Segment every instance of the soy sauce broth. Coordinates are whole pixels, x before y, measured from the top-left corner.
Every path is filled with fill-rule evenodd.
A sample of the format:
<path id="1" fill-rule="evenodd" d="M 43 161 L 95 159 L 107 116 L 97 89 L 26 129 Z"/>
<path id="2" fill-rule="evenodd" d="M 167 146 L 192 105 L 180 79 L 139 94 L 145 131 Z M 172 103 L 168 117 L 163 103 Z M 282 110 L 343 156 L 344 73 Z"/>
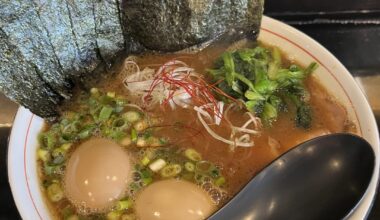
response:
<path id="1" fill-rule="evenodd" d="M 313 112 L 313 120 L 311 128 L 306 130 L 295 126 L 294 121 L 294 109 L 291 109 L 287 112 L 281 113 L 276 122 L 270 127 L 264 127 L 261 134 L 254 139 L 255 146 L 248 148 L 238 147 L 232 150 L 228 145 L 216 140 L 209 135 L 197 118 L 195 110 L 189 109 L 185 109 L 178 107 L 174 110 L 167 107 L 158 107 L 151 113 L 164 118 L 164 124 L 171 125 L 178 123 L 182 124 L 192 129 L 184 130 L 193 134 L 199 132 L 196 136 L 189 138 L 189 134 L 183 136 L 181 141 L 180 134 L 174 129 L 168 128 L 164 130 L 165 135 L 180 142 L 184 146 L 193 148 L 199 151 L 207 159 L 217 164 L 222 168 L 222 172 L 226 175 L 229 188 L 230 195 L 236 194 L 251 178 L 272 161 L 282 154 L 298 144 L 314 137 L 329 133 L 344 132 L 349 132 L 356 133 L 356 127 L 349 119 L 345 107 L 340 104 L 338 100 L 335 100 L 319 82 L 315 77 L 311 76 L 306 79 L 305 84 L 311 95 L 310 102 Z M 257 44 L 245 41 L 236 45 L 228 46 L 218 45 L 194 54 L 183 53 L 173 54 L 148 54 L 138 57 L 137 62 L 141 69 L 147 67 L 157 69 L 166 62 L 174 59 L 183 61 L 199 73 L 205 74 L 205 70 L 212 67 L 215 57 L 219 56 L 226 50 L 233 50 L 242 47 L 249 47 Z M 124 77 L 119 75 L 115 77 L 116 82 L 106 83 L 103 86 L 108 90 L 114 90 L 118 92 L 128 94 L 120 80 Z M 232 117 L 236 124 L 243 124 L 245 120 L 241 116 L 244 111 L 236 111 Z M 289 66 L 298 62 L 286 58 L 286 53 L 282 52 L 282 61 L 285 66 Z M 221 126 L 212 128 L 218 133 L 225 137 L 229 135 L 225 127 Z M 275 142 L 272 147 L 268 142 L 271 142 L 270 139 Z M 259 44 L 264 47 L 270 48 L 270 45 Z"/>
<path id="2" fill-rule="evenodd" d="M 219 167 L 228 184 L 226 188 L 229 198 L 233 197 L 245 184 L 263 168 L 282 154 L 298 144 L 314 137 L 328 133 L 343 132 L 349 132 L 356 133 L 356 127 L 349 119 L 345 108 L 327 92 L 314 76 L 305 79 L 305 84 L 310 93 L 310 103 L 312 107 L 313 119 L 311 128 L 306 130 L 295 126 L 294 119 L 294 113 L 295 109 L 289 108 L 288 112 L 282 112 L 272 126 L 264 126 L 260 134 L 254 138 L 255 146 L 247 148 L 239 147 L 233 148 L 209 135 L 198 119 L 196 113 L 192 108 L 186 109 L 178 107 L 174 110 L 167 106 L 156 106 L 147 113 L 163 119 L 161 127 L 156 133 L 161 136 L 167 137 L 170 143 L 167 147 L 176 146 L 183 148 L 192 148 L 198 151 L 206 161 L 210 161 Z M 219 45 L 211 47 L 197 53 L 156 54 L 144 54 L 136 57 L 141 70 L 147 67 L 157 70 L 164 63 L 173 59 L 183 61 L 199 73 L 205 74 L 207 68 L 211 68 L 216 58 L 226 50 L 231 50 L 241 47 L 249 47 L 256 44 L 251 42 L 245 42 L 238 45 Z M 114 76 L 95 85 L 103 91 L 112 91 L 130 98 L 131 103 L 141 104 L 140 100 L 132 100 L 123 84 L 124 75 L 116 74 Z M 238 125 L 242 125 L 247 119 L 244 115 L 245 110 L 236 109 L 231 114 L 231 121 Z M 228 126 L 222 124 L 221 126 L 212 126 L 213 130 L 221 136 L 228 137 L 230 133 Z M 283 53 L 283 65 L 288 66 L 297 62 L 285 58 L 287 54 Z M 65 109 L 75 109 L 76 105 L 75 101 L 66 105 Z M 119 73 L 122 63 L 114 66 L 114 72 Z M 62 207 L 52 205 L 56 212 Z M 260 46 L 269 47 L 265 45 Z"/>

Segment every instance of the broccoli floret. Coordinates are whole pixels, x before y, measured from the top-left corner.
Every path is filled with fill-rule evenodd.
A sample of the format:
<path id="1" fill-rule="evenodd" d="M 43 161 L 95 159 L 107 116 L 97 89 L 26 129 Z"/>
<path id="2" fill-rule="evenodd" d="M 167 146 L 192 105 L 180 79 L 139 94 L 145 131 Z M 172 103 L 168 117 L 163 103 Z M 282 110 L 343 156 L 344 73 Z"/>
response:
<path id="1" fill-rule="evenodd" d="M 245 104 L 248 110 L 255 113 L 258 117 L 260 117 L 262 116 L 264 111 L 264 107 L 266 102 L 265 100 L 252 100 L 245 102 Z"/>
<path id="2" fill-rule="evenodd" d="M 287 68 L 283 67 L 280 50 L 276 48 L 271 50 L 258 46 L 254 48 L 239 49 L 233 52 L 225 52 L 216 62 L 213 70 L 208 71 L 215 81 L 222 80 L 217 86 L 229 95 L 244 102 L 248 110 L 254 113 L 263 120 L 265 124 L 270 125 L 275 121 L 279 113 L 287 110 L 287 106 L 293 105 L 297 109 L 295 120 L 297 127 L 308 128 L 311 126 L 312 115 L 311 114 L 311 108 L 307 103 L 310 96 L 304 85 L 304 79 L 310 75 L 318 66 L 314 61 L 305 69 L 295 65 L 291 65 Z"/>
<path id="3" fill-rule="evenodd" d="M 296 117 L 295 118 L 296 126 L 299 127 L 306 129 L 310 128 L 311 126 L 312 118 L 312 114 L 311 107 L 307 104 L 308 103 L 302 102 L 302 104 L 297 107 Z"/>

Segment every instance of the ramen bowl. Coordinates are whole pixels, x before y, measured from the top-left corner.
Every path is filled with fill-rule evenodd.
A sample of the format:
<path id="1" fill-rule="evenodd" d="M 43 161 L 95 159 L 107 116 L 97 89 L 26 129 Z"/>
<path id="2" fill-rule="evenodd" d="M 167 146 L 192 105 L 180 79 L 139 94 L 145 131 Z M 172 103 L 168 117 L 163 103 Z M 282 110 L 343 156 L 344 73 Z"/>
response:
<path id="1" fill-rule="evenodd" d="M 351 219 L 364 219 L 368 214 L 374 201 L 379 175 L 379 135 L 375 119 L 368 103 L 363 93 L 357 85 L 353 78 L 347 70 L 333 55 L 317 42 L 301 32 L 283 23 L 268 17 L 263 17 L 259 40 L 265 44 L 279 47 L 287 55 L 289 60 L 295 60 L 300 64 L 304 66 L 314 61 L 318 63 L 319 67 L 314 74 L 317 79 L 327 90 L 337 100 L 346 108 L 348 114 L 348 118 L 356 125 L 357 133 L 369 142 L 373 148 L 376 158 L 375 167 L 371 181 L 365 194 L 356 207 L 352 211 L 349 217 Z M 38 145 L 37 137 L 44 124 L 43 119 L 33 114 L 25 108 L 20 107 L 15 118 L 9 142 L 8 161 L 8 168 L 9 180 L 14 198 L 18 209 L 23 219 L 51 219 L 52 217 L 48 205 L 43 194 L 40 189 L 40 182 L 38 176 L 37 156 L 36 153 Z"/>

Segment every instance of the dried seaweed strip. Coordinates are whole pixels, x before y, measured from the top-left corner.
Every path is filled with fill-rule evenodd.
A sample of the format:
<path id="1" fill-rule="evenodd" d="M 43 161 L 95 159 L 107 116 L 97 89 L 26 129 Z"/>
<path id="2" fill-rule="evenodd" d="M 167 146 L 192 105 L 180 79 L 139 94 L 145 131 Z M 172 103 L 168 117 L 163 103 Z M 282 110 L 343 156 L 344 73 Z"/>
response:
<path id="1" fill-rule="evenodd" d="M 0 28 L 9 23 L 12 22 L 20 16 L 24 14 L 29 8 L 27 4 L 24 4 L 20 1 L 15 1 L 9 2 L 9 0 L 0 0 L 0 14 L 1 12 L 0 21 Z"/>
<path id="2" fill-rule="evenodd" d="M 162 1 L 126 0 L 123 4 L 126 20 L 124 29 L 128 31 L 134 38 L 139 40 L 145 47 L 155 50 L 168 51 L 176 51 L 205 42 L 234 29 L 238 32 L 244 32 L 247 37 L 255 38 L 259 30 L 263 7 L 263 0 L 242 0 L 238 1 L 232 0 L 221 0 L 217 1 L 213 0 L 184 0 Z"/>
<path id="3" fill-rule="evenodd" d="M 56 108 L 62 98 L 52 90 L 40 77 L 33 66 L 29 62 L 25 60 L 18 48 L 10 44 L 7 37 L 4 32 L 0 29 L 0 91 L 4 93 L 7 97 L 29 109 L 34 113 L 42 117 L 52 117 L 57 115 Z"/>
<path id="4" fill-rule="evenodd" d="M 63 73 L 49 40 L 47 33 L 42 24 L 38 16 L 35 5 L 31 2 L 27 1 L 23 1 L 23 6 L 20 6 L 19 1 L 10 1 L 2 4 L 10 7 L 14 5 L 22 8 L 22 14 L 16 10 L 9 11 L 7 17 L 0 17 L 2 24 L 1 28 L 8 37 L 9 41 L 19 49 L 25 59 L 37 68 L 38 73 L 45 82 L 59 94 L 65 97 L 70 97 L 70 93 L 71 85 Z"/>
<path id="5" fill-rule="evenodd" d="M 76 47 L 70 20 L 69 13 L 66 3 L 66 0 L 57 0 L 53 1 L 49 0 L 33 0 L 37 6 L 39 16 L 47 31 L 49 36 L 50 41 L 54 49 L 54 51 L 59 61 L 63 71 L 66 75 L 74 77 L 80 73 L 85 71 L 84 67 L 80 65 L 81 61 L 80 62 L 78 48 Z"/>
<path id="6" fill-rule="evenodd" d="M 81 66 L 85 67 L 87 72 L 92 72 L 102 60 L 98 52 L 98 48 L 96 40 L 95 23 L 93 12 L 93 1 L 83 0 L 66 0 L 66 3 L 69 10 L 69 14 L 73 32 L 76 44 L 79 50 L 80 64 Z"/>
<path id="7" fill-rule="evenodd" d="M 94 14 L 96 30 L 97 39 L 96 39 L 100 54 L 107 64 L 111 64 L 112 59 L 115 57 L 116 53 L 124 49 L 124 39 L 123 32 L 121 27 L 118 4 L 118 0 L 105 0 L 101 1 L 94 1 Z"/>

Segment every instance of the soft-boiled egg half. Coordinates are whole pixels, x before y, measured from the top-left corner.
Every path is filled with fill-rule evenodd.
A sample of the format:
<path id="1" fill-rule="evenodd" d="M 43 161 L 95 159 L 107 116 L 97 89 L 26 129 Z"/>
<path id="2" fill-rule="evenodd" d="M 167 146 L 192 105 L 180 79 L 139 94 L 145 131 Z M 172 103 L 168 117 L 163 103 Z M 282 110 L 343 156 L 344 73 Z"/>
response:
<path id="1" fill-rule="evenodd" d="M 66 195 L 72 202 L 74 204 L 93 211 L 100 211 L 110 207 L 113 203 L 113 201 L 117 200 L 124 196 L 129 181 L 131 170 L 131 163 L 129 155 L 115 142 L 102 138 L 93 138 L 78 146 L 76 150 L 72 154 L 67 164 L 65 177 L 64 179 Z"/>
<path id="2" fill-rule="evenodd" d="M 157 219 L 164 220 L 197 220 L 206 219 L 216 208 L 212 200 L 209 195 L 195 184 L 182 180 L 170 179 L 156 182 L 143 189 L 141 193 L 137 196 L 135 208 L 137 216 L 141 220 L 153 220 Z"/>

